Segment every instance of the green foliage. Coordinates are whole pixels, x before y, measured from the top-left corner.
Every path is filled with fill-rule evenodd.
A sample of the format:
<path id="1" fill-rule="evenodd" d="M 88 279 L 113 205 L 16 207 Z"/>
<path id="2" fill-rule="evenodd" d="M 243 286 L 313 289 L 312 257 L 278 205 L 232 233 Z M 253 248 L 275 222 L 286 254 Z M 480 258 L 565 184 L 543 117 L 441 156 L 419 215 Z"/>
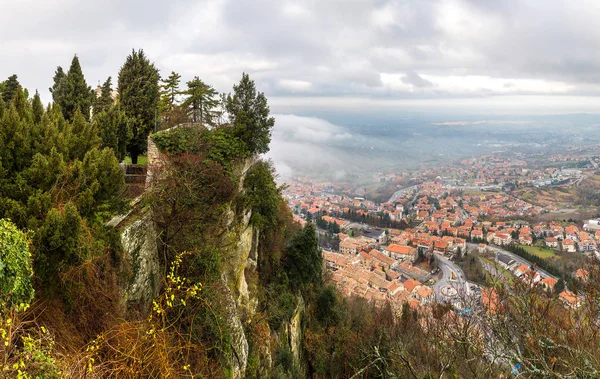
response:
<path id="1" fill-rule="evenodd" d="M 43 282 L 51 280 L 58 280 L 58 273 L 63 270 L 65 266 L 71 266 L 80 262 L 82 258 L 79 253 L 79 238 L 82 230 L 81 217 L 73 203 L 67 203 L 63 209 L 52 208 L 44 219 L 42 224 L 35 232 L 33 238 L 35 248 L 36 246 L 35 267 L 35 272 Z"/>
<path id="2" fill-rule="evenodd" d="M 312 284 L 320 284 L 322 273 L 322 252 L 318 245 L 315 229 L 313 223 L 308 223 L 301 232 L 294 237 L 286 251 L 285 264 L 285 268 L 289 278 L 291 286 L 296 289 L 305 288 Z"/>
<path id="3" fill-rule="evenodd" d="M 216 237 L 221 231 L 224 211 L 236 194 L 236 186 L 227 172 L 217 163 L 207 159 L 204 155 L 200 154 L 183 153 L 178 155 L 173 155 L 169 160 L 154 177 L 151 190 L 146 193 L 146 200 L 153 209 L 153 218 L 159 230 L 167 267 L 173 252 L 188 250 L 193 250 L 199 246 L 207 245 L 212 240 L 224 240 L 220 237 Z"/>
<path id="4" fill-rule="evenodd" d="M 36 283 L 43 288 L 54 287 L 60 283 L 58 277 L 72 265 L 77 264 L 92 252 L 102 253 L 102 237 L 97 228 L 116 212 L 123 210 L 125 202 L 120 197 L 125 187 L 123 171 L 111 149 L 99 150 L 100 140 L 96 126 L 89 123 L 77 106 L 71 121 L 64 120 L 60 105 L 54 104 L 44 111 L 37 94 L 31 103 L 25 97 L 25 93 L 18 87 L 9 108 L 2 112 L 0 119 L 0 218 L 9 218 L 20 228 L 30 229 L 32 241 L 31 249 L 36 270 Z"/>
<path id="5" fill-rule="evenodd" d="M 472 281 L 481 285 L 486 285 L 487 272 L 483 267 L 479 259 L 476 255 L 472 254 L 465 253 L 464 255 L 458 254 L 455 262 L 458 266 L 462 268 L 468 280 Z"/>
<path id="6" fill-rule="evenodd" d="M 152 64 L 141 49 L 137 51 L 133 50 L 119 71 L 118 82 L 119 101 L 121 108 L 132 121 L 132 129 L 133 137 L 130 141 L 127 149 L 131 156 L 133 164 L 137 164 L 137 157 L 146 151 L 147 145 L 147 137 L 154 128 L 157 121 L 157 116 L 159 97 L 159 81 L 160 77 L 157 68 Z"/>
<path id="7" fill-rule="evenodd" d="M 193 80 L 187 82 L 187 89 L 181 93 L 185 96 L 182 107 L 187 110 L 191 120 L 194 122 L 205 123 L 211 125 L 212 123 L 212 109 L 218 104 L 218 100 L 214 98 L 217 94 L 217 91 L 211 86 L 203 82 L 196 76 Z"/>
<path id="8" fill-rule="evenodd" d="M 559 276 L 563 275 L 570 278 L 570 274 L 563 272 L 546 260 L 525 250 L 523 247 L 512 245 L 504 247 L 509 251 L 517 255 L 522 257 L 531 262 L 535 264 L 544 270 L 553 275 Z"/>
<path id="9" fill-rule="evenodd" d="M 54 80 L 55 82 L 52 88 L 53 100 L 60 105 L 63 115 L 66 120 L 70 120 L 74 119 L 78 111 L 82 114 L 85 120 L 89 122 L 90 110 L 94 96 L 91 88 L 85 80 L 77 55 L 74 55 L 70 68 L 65 76 L 60 67 L 57 70 Z"/>
<path id="10" fill-rule="evenodd" d="M 19 369 L 16 370 L 17 378 L 33 378 L 56 379 L 63 377 L 62 373 L 57 366 L 57 360 L 52 355 L 55 351 L 54 342 L 50 337 L 40 338 L 36 338 L 29 335 L 25 335 L 20 339 L 23 345 L 23 349 L 17 357 L 19 358 Z"/>
<path id="11" fill-rule="evenodd" d="M 16 93 L 18 88 L 20 87 L 16 74 L 14 74 L 9 77 L 4 83 L 2 93 L 2 98 L 5 104 L 9 104 L 12 100 Z"/>
<path id="12" fill-rule="evenodd" d="M 82 160 L 86 153 L 92 149 L 99 147 L 101 141 L 98 135 L 96 125 L 87 121 L 85 115 L 77 107 L 72 117 L 71 128 L 72 126 L 72 134 L 69 143 L 70 158 L 73 159 L 77 158 Z"/>
<path id="13" fill-rule="evenodd" d="M 160 93 L 160 101 L 159 106 L 161 115 L 167 112 L 171 111 L 176 104 L 176 97 L 179 93 L 179 86 L 181 78 L 181 75 L 173 71 L 172 71 L 168 78 L 161 80 Z"/>
<path id="14" fill-rule="evenodd" d="M 112 78 L 109 76 L 102 86 L 100 96 L 96 97 L 95 98 L 93 107 L 94 117 L 104 112 L 108 112 L 114 104 L 114 101 L 112 95 L 113 90 L 112 87 Z"/>
<path id="15" fill-rule="evenodd" d="M 127 152 L 127 147 L 133 135 L 131 128 L 132 121 L 128 118 L 124 112 L 120 110 L 119 106 L 110 106 L 108 110 L 95 114 L 93 123 L 95 124 L 95 129 L 99 131 L 101 142 L 101 146 L 111 148 L 119 161 L 123 161 Z"/>
<path id="16" fill-rule="evenodd" d="M 320 292 L 317 297 L 316 301 L 316 305 L 315 314 L 318 321 L 323 325 L 327 326 L 334 325 L 338 322 L 339 316 L 336 312 L 339 300 L 334 286 L 325 286 Z"/>
<path id="17" fill-rule="evenodd" d="M 65 183 L 64 190 L 62 194 L 63 198 L 68 199 L 76 204 L 81 214 L 91 218 L 94 214 L 98 215 L 104 212 L 112 213 L 124 210 L 123 200 L 120 196 L 125 188 L 123 171 L 111 150 L 106 148 L 102 150 L 94 148 L 86 153 L 83 161 L 76 160 L 63 171 L 58 183 Z"/>
<path id="18" fill-rule="evenodd" d="M 274 169 L 268 161 L 259 161 L 247 174 L 244 183 L 244 198 L 246 208 L 252 210 L 251 223 L 260 230 L 274 226 L 276 222 L 277 213 L 279 209 L 279 201 L 281 198 L 281 190 L 277 187 L 274 177 L 275 173 Z"/>
<path id="19" fill-rule="evenodd" d="M 232 165 L 247 155 L 247 148 L 243 141 L 236 137 L 232 129 L 227 127 L 218 127 L 211 130 L 205 137 L 208 144 L 206 154 L 208 158 L 222 165 L 227 172 L 232 172 Z"/>
<path id="20" fill-rule="evenodd" d="M 269 324 L 272 330 L 279 330 L 282 324 L 290 319 L 293 315 L 297 305 L 297 300 L 295 295 L 290 292 L 287 277 L 283 274 L 267 287 L 265 293 L 267 301 L 267 311 Z"/>
<path id="21" fill-rule="evenodd" d="M 48 89 L 52 95 L 53 101 L 55 104 L 59 104 L 63 96 L 66 75 L 64 71 L 61 66 L 58 66 L 55 72 L 53 79 L 53 85 Z"/>
<path id="22" fill-rule="evenodd" d="M 235 135 L 247 145 L 249 154 L 262 154 L 269 151 L 269 145 L 271 137 L 271 130 L 274 125 L 274 117 L 269 117 L 270 113 L 266 98 L 263 93 L 257 92 L 254 81 L 250 79 L 248 75 L 244 73 L 239 84 L 233 87 L 234 90 L 233 94 L 229 94 L 226 99 L 225 109 L 229 115 L 229 119 L 235 131 Z"/>
<path id="23" fill-rule="evenodd" d="M 24 234 L 11 221 L 4 219 L 0 219 L 0 305 L 10 307 L 21 304 L 29 304 L 33 298 L 34 294 L 32 283 L 33 272 L 31 266 L 31 255 L 28 248 L 28 244 Z"/>
<path id="24" fill-rule="evenodd" d="M 277 347 L 274 354 L 274 360 L 273 364 L 274 368 L 272 377 L 276 379 L 289 379 L 296 378 L 300 377 L 300 370 L 297 363 L 296 363 L 292 352 L 289 346 L 286 341 L 281 341 Z"/>
<path id="25" fill-rule="evenodd" d="M 194 154 L 202 151 L 205 146 L 204 139 L 207 130 L 200 128 L 184 127 L 180 127 L 171 130 L 159 132 L 152 135 L 152 139 L 158 148 L 162 151 L 171 154 L 181 154 L 186 152 Z"/>
<path id="26" fill-rule="evenodd" d="M 39 95 L 38 91 L 36 89 L 36 92 L 32 101 L 32 106 L 33 122 L 38 125 L 41 121 L 42 117 L 44 113 L 44 108 Z"/>

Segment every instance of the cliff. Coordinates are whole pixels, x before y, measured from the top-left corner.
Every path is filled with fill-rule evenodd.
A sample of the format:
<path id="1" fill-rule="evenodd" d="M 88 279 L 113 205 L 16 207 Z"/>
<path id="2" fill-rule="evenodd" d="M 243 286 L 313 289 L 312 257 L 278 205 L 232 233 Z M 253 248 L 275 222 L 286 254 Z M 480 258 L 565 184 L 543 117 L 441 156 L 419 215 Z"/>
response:
<path id="1" fill-rule="evenodd" d="M 259 308 L 259 296 L 262 291 L 258 268 L 260 231 L 252 223 L 252 210 L 241 205 L 238 200 L 227 203 L 219 218 L 221 225 L 216 233 L 226 240 L 219 252 L 221 265 L 218 277 L 210 287 L 219 295 L 215 300 L 223 311 L 222 317 L 225 321 L 232 354 L 224 354 L 223 359 L 226 363 L 224 370 L 225 376 L 236 378 L 249 376 L 260 377 L 269 376 L 273 368 L 274 351 L 283 343 L 292 352 L 296 366 L 301 366 L 302 334 L 301 320 L 304 310 L 304 303 L 298 294 L 296 302 L 297 306 L 291 317 L 285 321 L 278 333 L 270 328 Z M 131 212 L 112 221 L 113 226 L 119 228 L 124 252 L 124 266 L 121 283 L 124 304 L 130 317 L 139 317 L 147 314 L 163 283 L 165 269 L 161 261 L 157 227 L 154 221 L 151 207 L 144 206 L 143 201 L 137 203 Z M 159 176 L 159 172 L 169 159 L 169 155 L 159 150 L 151 136 L 148 141 L 148 189 Z M 238 198 L 244 194 L 244 182 L 248 173 L 258 161 L 254 156 L 237 162 L 233 167 L 233 176 L 238 179 L 234 198 Z M 256 339 L 257 329 L 265 338 L 258 343 L 251 343 L 250 339 Z"/>

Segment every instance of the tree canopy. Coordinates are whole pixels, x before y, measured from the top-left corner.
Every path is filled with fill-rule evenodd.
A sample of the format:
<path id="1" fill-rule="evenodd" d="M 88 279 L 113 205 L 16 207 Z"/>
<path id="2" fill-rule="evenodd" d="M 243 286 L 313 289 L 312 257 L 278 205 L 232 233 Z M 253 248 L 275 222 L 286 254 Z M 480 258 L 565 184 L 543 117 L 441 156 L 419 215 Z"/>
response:
<path id="1" fill-rule="evenodd" d="M 173 71 L 172 71 L 168 78 L 161 79 L 160 92 L 160 110 L 161 114 L 167 112 L 171 111 L 177 103 L 177 95 L 180 93 L 179 86 L 181 79 L 181 75 Z"/>
<path id="2" fill-rule="evenodd" d="M 58 67 L 54 78 L 54 83 L 51 89 L 54 102 L 60 105 L 63 115 L 66 120 L 73 120 L 78 109 L 88 122 L 90 118 L 90 111 L 94 98 L 94 94 L 91 88 L 86 81 L 77 55 L 75 55 L 72 60 L 69 70 L 65 76 L 61 67 Z"/>
<path id="3" fill-rule="evenodd" d="M 254 81 L 250 79 L 248 74 L 244 73 L 239 83 L 233 87 L 233 94 L 229 94 L 226 98 L 225 108 L 229 116 L 229 120 L 235 131 L 235 135 L 247 144 L 249 154 L 262 154 L 269 151 L 269 145 L 271 138 L 271 129 L 273 128 L 275 120 L 270 116 L 270 112 L 266 98 L 263 93 L 257 92 Z"/>
<path id="4" fill-rule="evenodd" d="M 159 89 L 159 80 L 160 78 L 158 70 L 145 55 L 143 49 L 137 51 L 133 50 L 124 63 L 119 72 L 118 81 L 119 103 L 126 116 L 131 120 L 132 137 L 127 147 L 127 150 L 131 157 L 133 163 L 137 163 L 138 156 L 146 151 L 147 145 L 147 137 L 154 128 L 157 121 L 158 104 L 160 96 Z"/>
<path id="5" fill-rule="evenodd" d="M 17 89 L 20 85 L 18 81 L 18 78 L 16 74 L 13 74 L 4 82 L 2 92 L 2 98 L 5 104 L 10 102 L 13 98 L 15 95 L 17 91 Z"/>
<path id="6" fill-rule="evenodd" d="M 211 86 L 205 83 L 196 76 L 193 80 L 187 82 L 187 89 L 181 93 L 185 96 L 182 106 L 187 112 L 191 121 L 210 125 L 212 124 L 212 111 L 218 103 L 218 99 L 215 98 L 217 91 Z"/>
<path id="7" fill-rule="evenodd" d="M 101 88 L 100 95 L 95 98 L 93 109 L 94 115 L 99 114 L 103 112 L 107 112 L 115 103 L 112 96 L 113 89 L 112 86 L 112 78 L 109 76 L 103 84 Z"/>

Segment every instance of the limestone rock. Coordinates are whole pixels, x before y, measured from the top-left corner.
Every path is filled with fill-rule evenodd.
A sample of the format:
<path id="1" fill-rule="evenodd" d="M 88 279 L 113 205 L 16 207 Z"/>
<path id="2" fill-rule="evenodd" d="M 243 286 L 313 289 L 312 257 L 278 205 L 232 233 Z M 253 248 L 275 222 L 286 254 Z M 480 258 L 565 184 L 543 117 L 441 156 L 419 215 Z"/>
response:
<path id="1" fill-rule="evenodd" d="M 149 310 L 153 300 L 155 299 L 159 292 L 162 279 L 158 254 L 158 249 L 156 241 L 156 232 L 151 218 L 149 214 L 134 222 L 123 230 L 121 237 L 122 244 L 125 251 L 125 258 L 128 268 L 128 278 L 124 284 L 124 302 L 129 309 L 137 309 L 142 314 L 146 314 Z"/>

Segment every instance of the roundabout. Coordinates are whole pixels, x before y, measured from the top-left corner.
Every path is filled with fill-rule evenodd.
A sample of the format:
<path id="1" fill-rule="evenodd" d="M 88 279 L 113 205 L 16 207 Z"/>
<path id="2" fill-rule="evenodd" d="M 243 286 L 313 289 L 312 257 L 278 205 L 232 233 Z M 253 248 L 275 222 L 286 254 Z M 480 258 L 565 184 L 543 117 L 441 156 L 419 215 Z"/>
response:
<path id="1" fill-rule="evenodd" d="M 453 298 L 457 297 L 458 293 L 458 291 L 452 286 L 451 285 L 447 285 L 447 286 L 442 287 L 440 291 L 441 291 L 442 295 L 448 298 Z"/>

